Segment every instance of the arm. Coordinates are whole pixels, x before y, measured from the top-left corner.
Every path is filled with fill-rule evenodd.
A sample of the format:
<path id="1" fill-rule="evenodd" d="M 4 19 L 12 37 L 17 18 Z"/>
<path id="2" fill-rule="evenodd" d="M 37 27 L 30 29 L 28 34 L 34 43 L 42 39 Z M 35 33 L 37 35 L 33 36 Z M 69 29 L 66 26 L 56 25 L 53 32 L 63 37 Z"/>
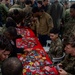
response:
<path id="1" fill-rule="evenodd" d="M 59 74 L 62 75 L 74 75 L 69 73 L 68 73 L 64 70 L 60 68 L 59 70 Z"/>
<path id="2" fill-rule="evenodd" d="M 9 13 L 8 12 L 8 9 L 3 3 L 3 9 L 5 14 Z"/>
<path id="3" fill-rule="evenodd" d="M 48 31 L 48 36 L 50 31 L 53 27 L 53 21 L 50 15 L 47 19 Z"/>

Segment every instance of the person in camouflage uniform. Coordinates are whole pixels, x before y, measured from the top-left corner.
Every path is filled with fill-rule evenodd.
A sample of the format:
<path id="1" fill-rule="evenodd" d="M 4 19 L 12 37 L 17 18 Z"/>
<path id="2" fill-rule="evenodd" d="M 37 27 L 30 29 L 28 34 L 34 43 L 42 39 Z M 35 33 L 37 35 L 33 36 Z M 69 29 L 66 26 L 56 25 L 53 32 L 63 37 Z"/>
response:
<path id="1" fill-rule="evenodd" d="M 51 59 L 56 58 L 62 57 L 63 53 L 63 47 L 62 42 L 58 35 L 59 34 L 59 30 L 55 28 L 54 28 L 52 29 L 51 29 L 50 33 L 50 37 L 51 41 L 50 48 L 48 54 Z"/>
<path id="2" fill-rule="evenodd" d="M 70 13 L 71 17 L 69 18 L 68 22 L 64 24 L 63 37 L 71 34 L 72 32 L 75 33 L 75 4 L 72 4 L 70 8 Z"/>
<path id="3" fill-rule="evenodd" d="M 25 15 L 24 20 L 24 24 L 25 26 L 29 26 L 31 21 L 32 13 L 32 9 L 31 4 L 32 6 L 32 1 L 30 1 L 26 0 L 25 3 L 25 8 L 23 8 L 23 11 Z"/>
<path id="4" fill-rule="evenodd" d="M 67 23 L 69 20 L 71 16 L 70 15 L 70 8 L 69 8 L 65 10 L 63 16 L 64 23 Z"/>
<path id="5" fill-rule="evenodd" d="M 65 41 L 64 39 L 64 45 L 65 45 L 64 49 L 66 53 L 66 55 L 63 61 L 59 64 L 58 64 L 60 68 L 59 69 L 59 74 L 62 75 L 75 75 L 75 35 L 72 35 L 67 38 L 66 39 Z"/>

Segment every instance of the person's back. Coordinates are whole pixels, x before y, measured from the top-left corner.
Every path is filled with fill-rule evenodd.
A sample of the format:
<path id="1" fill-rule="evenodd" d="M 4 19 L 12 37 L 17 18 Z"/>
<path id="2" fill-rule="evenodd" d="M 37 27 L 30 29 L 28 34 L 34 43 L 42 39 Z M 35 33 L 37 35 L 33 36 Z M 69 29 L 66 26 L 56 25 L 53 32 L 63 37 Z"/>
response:
<path id="1" fill-rule="evenodd" d="M 13 17 L 11 18 L 15 20 L 14 21 L 18 24 L 23 21 L 24 15 L 23 10 L 20 8 L 10 8 L 8 13 L 8 17 Z"/>
<path id="2" fill-rule="evenodd" d="M 14 5 L 9 9 L 8 16 L 13 18 L 16 23 L 18 24 L 23 21 L 24 15 L 24 14 L 19 1 L 16 1 Z"/>
<path id="3" fill-rule="evenodd" d="M 19 59 L 15 57 L 11 57 L 11 58 L 6 59 L 3 63 L 1 68 L 2 74 L 3 75 L 22 75 L 23 67 L 23 66 Z"/>
<path id="4" fill-rule="evenodd" d="M 55 1 L 51 6 L 51 8 L 50 13 L 53 20 L 54 27 L 60 29 L 60 25 L 63 14 L 63 6 L 59 1 Z"/>

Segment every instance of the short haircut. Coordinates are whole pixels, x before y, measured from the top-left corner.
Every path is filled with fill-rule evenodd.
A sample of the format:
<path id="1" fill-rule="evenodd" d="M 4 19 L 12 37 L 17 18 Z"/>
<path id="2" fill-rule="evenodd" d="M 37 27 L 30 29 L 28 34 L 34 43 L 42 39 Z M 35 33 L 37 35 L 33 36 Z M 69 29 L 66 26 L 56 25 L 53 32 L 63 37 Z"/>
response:
<path id="1" fill-rule="evenodd" d="M 17 57 L 11 57 L 7 59 L 3 62 L 1 67 L 2 75 L 22 75 L 23 67 L 22 63 L 20 61 Z"/>
<path id="2" fill-rule="evenodd" d="M 11 17 L 7 17 L 6 22 L 6 26 L 7 28 L 11 26 L 14 27 L 16 27 L 16 23 Z"/>
<path id="3" fill-rule="evenodd" d="M 73 35 L 67 36 L 66 36 L 63 42 L 64 47 L 65 46 L 68 45 L 72 45 L 70 46 L 75 47 L 75 35 L 71 34 Z"/>
<path id="4" fill-rule="evenodd" d="M 50 33 L 57 34 L 59 34 L 59 30 L 56 28 L 52 28 L 50 31 Z"/>
<path id="5" fill-rule="evenodd" d="M 75 9 L 75 3 L 73 4 L 72 4 L 70 8 L 71 8 Z"/>
<path id="6" fill-rule="evenodd" d="M 32 10 L 33 13 L 39 12 L 43 12 L 43 8 L 42 7 L 38 8 L 40 7 L 33 7 Z"/>
<path id="7" fill-rule="evenodd" d="M 42 5 L 42 1 L 38 1 L 36 2 Z"/>
<path id="8" fill-rule="evenodd" d="M 32 1 L 28 0 L 26 0 L 25 3 L 25 4 L 30 5 L 28 4 L 32 4 Z"/>
<path id="9" fill-rule="evenodd" d="M 14 9 L 13 11 L 14 15 L 18 15 L 19 13 L 18 9 Z"/>
<path id="10" fill-rule="evenodd" d="M 0 50 L 10 51 L 11 52 L 12 51 L 12 47 L 9 41 L 4 35 L 0 34 Z"/>

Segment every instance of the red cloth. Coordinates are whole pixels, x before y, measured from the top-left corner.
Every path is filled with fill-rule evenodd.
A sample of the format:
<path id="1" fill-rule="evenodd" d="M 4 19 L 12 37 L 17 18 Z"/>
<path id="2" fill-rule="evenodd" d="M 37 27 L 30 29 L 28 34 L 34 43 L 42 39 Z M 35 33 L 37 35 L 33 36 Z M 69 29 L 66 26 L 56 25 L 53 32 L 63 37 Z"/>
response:
<path id="1" fill-rule="evenodd" d="M 20 48 L 20 47 L 25 48 L 25 52 L 27 50 L 31 50 L 30 53 L 20 54 L 18 54 L 18 57 L 22 62 L 25 68 L 23 72 L 24 75 L 31 73 L 33 74 L 31 75 L 59 75 L 58 72 L 54 66 L 52 66 L 52 62 L 43 48 L 40 43 L 38 39 L 34 34 L 32 30 L 28 28 L 24 28 L 20 27 L 22 28 L 17 28 L 17 31 L 19 35 L 20 33 L 23 37 L 24 38 L 17 39 L 16 42 L 16 46 Z M 28 62 L 25 62 L 27 58 L 27 56 L 30 56 L 27 54 L 31 54 L 29 55 L 33 57 L 32 58 L 36 61 L 33 62 L 29 60 L 32 60 L 28 58 Z M 34 55 L 36 54 L 31 52 L 33 51 L 32 50 L 34 51 L 35 52 L 35 50 L 38 54 L 38 56 Z M 41 61 L 43 61 L 42 65 L 43 63 L 43 66 L 40 66 Z M 49 66 L 48 64 L 49 62 Z"/>

